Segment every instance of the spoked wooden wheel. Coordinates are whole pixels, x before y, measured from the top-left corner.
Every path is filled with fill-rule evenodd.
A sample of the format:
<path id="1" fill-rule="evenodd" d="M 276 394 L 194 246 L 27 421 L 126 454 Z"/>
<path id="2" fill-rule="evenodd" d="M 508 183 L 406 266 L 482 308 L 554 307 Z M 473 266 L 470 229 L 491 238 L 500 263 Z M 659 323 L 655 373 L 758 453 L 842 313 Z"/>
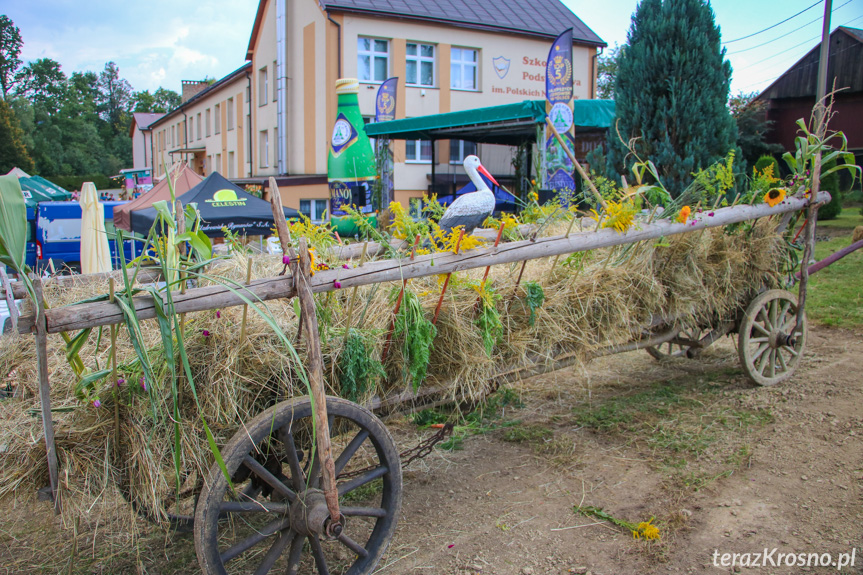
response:
<path id="1" fill-rule="evenodd" d="M 265 411 L 241 429 L 221 452 L 231 480 L 231 487 L 218 464 L 212 467 L 198 502 L 195 518 L 195 545 L 200 564 L 205 574 L 250 573 L 365 575 L 374 570 L 393 535 L 401 503 L 401 470 L 399 456 L 392 438 L 385 426 L 368 410 L 343 399 L 327 397 L 327 407 L 342 518 L 337 524 L 331 521 L 320 486 L 321 478 L 319 457 L 313 455 L 312 406 L 309 397 L 283 402 Z"/>
<path id="2" fill-rule="evenodd" d="M 702 348 L 696 344 L 705 335 L 706 331 L 699 328 L 688 328 L 680 331 L 677 336 L 671 340 L 658 346 L 654 346 L 646 347 L 645 350 L 655 359 L 659 361 L 665 361 L 674 358 L 682 358 L 691 359 L 698 355 Z"/>
<path id="3" fill-rule="evenodd" d="M 797 296 L 784 290 L 771 290 L 757 296 L 747 307 L 739 329 L 738 350 L 741 365 L 749 378 L 759 385 L 773 385 L 791 377 L 796 369 L 802 356 L 806 340 L 807 330 L 805 315 L 799 327 L 795 330 L 797 310 Z"/>

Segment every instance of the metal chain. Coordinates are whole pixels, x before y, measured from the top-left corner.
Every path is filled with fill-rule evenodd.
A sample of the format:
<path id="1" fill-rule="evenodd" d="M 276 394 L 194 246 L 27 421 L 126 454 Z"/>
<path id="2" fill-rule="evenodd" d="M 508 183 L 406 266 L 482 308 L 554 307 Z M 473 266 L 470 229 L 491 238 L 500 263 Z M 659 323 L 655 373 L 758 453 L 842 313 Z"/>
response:
<path id="1" fill-rule="evenodd" d="M 407 466 L 415 460 L 424 458 L 432 452 L 436 444 L 446 439 L 452 435 L 454 427 L 452 423 L 445 423 L 436 433 L 421 441 L 415 446 L 400 453 L 401 467 L 403 468 Z M 376 468 L 378 465 L 372 465 L 367 467 L 349 472 L 340 473 L 337 479 L 345 479 L 361 475 Z"/>

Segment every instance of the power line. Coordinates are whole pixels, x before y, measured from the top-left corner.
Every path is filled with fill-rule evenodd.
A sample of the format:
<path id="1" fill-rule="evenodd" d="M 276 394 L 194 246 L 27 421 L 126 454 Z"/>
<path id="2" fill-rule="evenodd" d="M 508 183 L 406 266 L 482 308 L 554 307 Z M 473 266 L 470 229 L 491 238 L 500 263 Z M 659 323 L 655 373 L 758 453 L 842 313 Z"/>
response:
<path id="1" fill-rule="evenodd" d="M 727 53 L 726 55 L 731 55 L 749 51 L 755 49 L 759 48 L 771 43 L 782 39 L 811 24 L 823 20 L 819 17 L 797 28 L 771 40 L 767 41 L 755 46 Z M 854 0 L 847 0 L 845 3 L 833 9 L 831 13 L 834 13 L 841 8 L 852 2 Z"/>
<path id="2" fill-rule="evenodd" d="M 778 26 L 802 14 L 811 9 L 817 5 L 822 3 L 822 0 L 817 0 L 817 1 L 805 9 L 789 17 L 782 21 L 756 32 L 730 41 L 724 42 L 724 44 L 728 44 L 746 39 L 755 36 Z"/>
<path id="3" fill-rule="evenodd" d="M 746 88 L 767 82 L 771 82 L 775 80 L 790 71 L 789 69 L 776 76 L 773 77 L 766 80 L 760 80 L 746 85 L 738 89 L 742 91 Z M 839 51 L 830 53 L 830 59 L 856 47 L 856 45 L 851 45 Z M 810 62 L 801 66 L 801 67 L 797 69 L 801 71 L 818 64 L 818 60 L 814 62 Z M 860 16 L 840 26 L 844 26 L 862 18 L 863 16 Z"/>

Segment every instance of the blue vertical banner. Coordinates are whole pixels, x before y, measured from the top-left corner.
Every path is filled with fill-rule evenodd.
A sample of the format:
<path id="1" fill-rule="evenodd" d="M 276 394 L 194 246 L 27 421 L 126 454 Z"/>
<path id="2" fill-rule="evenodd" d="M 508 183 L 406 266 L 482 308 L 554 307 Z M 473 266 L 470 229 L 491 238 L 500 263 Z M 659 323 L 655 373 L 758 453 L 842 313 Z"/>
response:
<path id="1" fill-rule="evenodd" d="M 390 121 L 395 119 L 396 100 L 397 96 L 398 81 L 398 77 L 392 77 L 383 82 L 380 86 L 377 93 L 375 103 L 376 116 L 375 121 L 377 122 Z"/>
<path id="2" fill-rule="evenodd" d="M 388 139 L 381 138 L 376 140 L 376 155 L 381 182 L 381 188 L 380 209 L 387 209 L 389 205 L 394 199 L 394 161 L 393 152 Z M 398 77 L 392 77 L 383 82 L 378 89 L 375 101 L 376 122 L 390 121 L 395 119 L 398 83 Z"/>
<path id="3" fill-rule="evenodd" d="M 572 29 L 570 28 L 559 35 L 551 46 L 546 64 L 546 114 L 571 151 L 574 151 L 573 96 Z M 574 166 L 563 148 L 553 134 L 548 133 L 545 144 L 545 187 L 554 190 L 567 205 L 574 200 L 576 188 L 574 177 Z"/>

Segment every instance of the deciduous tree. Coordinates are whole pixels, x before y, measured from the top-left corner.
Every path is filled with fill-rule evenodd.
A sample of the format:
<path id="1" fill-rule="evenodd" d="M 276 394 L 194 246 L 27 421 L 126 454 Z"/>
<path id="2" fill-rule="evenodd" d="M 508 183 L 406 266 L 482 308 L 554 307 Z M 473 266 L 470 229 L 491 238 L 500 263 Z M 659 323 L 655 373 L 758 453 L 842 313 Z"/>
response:
<path id="1" fill-rule="evenodd" d="M 18 27 L 14 25 L 14 22 L 5 15 L 0 15 L 0 91 L 4 100 L 6 100 L 13 87 L 16 73 L 21 64 L 19 57 L 23 42 Z"/>

